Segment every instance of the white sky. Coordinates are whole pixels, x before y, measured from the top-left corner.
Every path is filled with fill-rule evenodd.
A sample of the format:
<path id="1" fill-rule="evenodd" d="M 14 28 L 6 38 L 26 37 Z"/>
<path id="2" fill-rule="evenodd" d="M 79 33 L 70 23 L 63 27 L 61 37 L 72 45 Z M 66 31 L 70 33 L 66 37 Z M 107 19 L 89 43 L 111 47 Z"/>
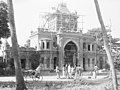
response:
<path id="1" fill-rule="evenodd" d="M 63 2 L 67 4 L 68 9 L 72 12 L 73 12 L 77 11 L 79 15 L 85 15 L 84 20 L 83 18 L 84 24 L 83 23 L 84 29 L 85 32 L 87 29 L 96 28 L 100 26 L 98 20 L 94 3 L 94 0 L 13 0 L 14 10 L 15 17 L 16 29 L 18 42 L 20 46 L 24 45 L 25 44 L 27 39 L 29 39 L 30 33 L 31 30 L 35 31 L 38 27 L 41 19 L 39 19 L 41 15 L 41 12 L 49 12 L 51 7 L 57 7 L 58 3 Z M 99 2 L 100 7 L 103 19 L 104 19 L 105 26 L 110 25 L 110 20 L 112 24 L 112 36 L 115 37 L 119 37 L 120 39 L 120 18 L 120 0 L 98 0 Z"/>

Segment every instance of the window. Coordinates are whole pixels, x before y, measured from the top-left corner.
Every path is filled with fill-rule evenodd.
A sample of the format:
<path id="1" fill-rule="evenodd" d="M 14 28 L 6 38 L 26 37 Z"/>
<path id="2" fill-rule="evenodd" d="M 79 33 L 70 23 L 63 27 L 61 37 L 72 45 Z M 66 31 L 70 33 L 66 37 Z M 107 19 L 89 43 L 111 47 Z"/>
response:
<path id="1" fill-rule="evenodd" d="M 90 58 L 88 58 L 88 67 L 90 67 Z"/>
<path id="2" fill-rule="evenodd" d="M 88 45 L 88 51 L 90 51 L 90 45 Z"/>
<path id="3" fill-rule="evenodd" d="M 83 58 L 83 70 L 85 70 L 85 64 L 86 66 L 85 58 Z"/>
<path id="4" fill-rule="evenodd" d="M 50 42 L 47 42 L 47 49 L 51 48 L 50 47 Z"/>
<path id="5" fill-rule="evenodd" d="M 44 50 L 44 42 L 42 42 L 42 47 Z"/>

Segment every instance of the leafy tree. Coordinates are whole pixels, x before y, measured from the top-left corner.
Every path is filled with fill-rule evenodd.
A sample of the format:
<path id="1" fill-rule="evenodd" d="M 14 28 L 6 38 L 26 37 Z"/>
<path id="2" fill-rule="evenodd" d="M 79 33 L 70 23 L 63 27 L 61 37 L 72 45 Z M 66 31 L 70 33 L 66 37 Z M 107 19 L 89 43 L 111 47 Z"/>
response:
<path id="1" fill-rule="evenodd" d="M 34 52 L 30 55 L 29 59 L 30 57 L 31 67 L 32 69 L 36 69 L 40 62 L 40 54 L 38 52 Z"/>
<path id="2" fill-rule="evenodd" d="M 101 36 L 103 36 L 101 28 L 94 28 L 90 30 L 88 30 L 87 34 L 88 34 L 94 37 L 94 38 L 97 43 L 97 49 L 99 50 L 103 49 L 103 45 L 104 45 L 103 41 L 103 37 Z"/>
<path id="3" fill-rule="evenodd" d="M 100 28 L 94 28 L 90 30 L 88 30 L 87 34 L 88 34 L 94 37 L 94 38 L 97 43 L 97 50 L 103 50 L 104 44 L 103 38 L 102 29 Z M 115 50 L 116 52 L 116 49 L 120 49 L 120 43 L 116 43 L 120 40 L 119 38 L 114 38 L 108 33 L 112 30 L 108 29 L 107 30 L 107 41 L 110 48 Z"/>
<path id="4" fill-rule="evenodd" d="M 107 29 L 107 39 L 108 45 L 111 51 L 114 62 L 115 68 L 116 69 L 120 71 L 120 52 L 119 54 L 120 46 L 120 42 L 119 44 L 120 38 L 113 38 L 109 33 L 109 31 L 112 31 L 109 29 Z M 104 44 L 102 30 L 101 28 L 94 28 L 90 30 L 88 30 L 87 34 L 88 34 L 94 37 L 94 38 L 97 43 L 97 50 L 99 51 L 100 50 L 104 50 L 103 46 L 104 48 Z M 109 64 L 107 62 L 105 66 L 106 68 L 107 70 L 109 68 Z"/>
<path id="5" fill-rule="evenodd" d="M 10 74 L 11 75 L 15 75 L 15 71 L 14 60 L 15 59 L 11 58 L 8 60 L 8 64 L 10 68 L 9 72 Z"/>
<path id="6" fill-rule="evenodd" d="M 8 7 L 6 3 L 2 1 L 0 1 L 0 45 L 1 43 L 1 38 L 6 38 L 10 37 L 10 30 L 8 25 L 9 21 L 8 14 Z"/>

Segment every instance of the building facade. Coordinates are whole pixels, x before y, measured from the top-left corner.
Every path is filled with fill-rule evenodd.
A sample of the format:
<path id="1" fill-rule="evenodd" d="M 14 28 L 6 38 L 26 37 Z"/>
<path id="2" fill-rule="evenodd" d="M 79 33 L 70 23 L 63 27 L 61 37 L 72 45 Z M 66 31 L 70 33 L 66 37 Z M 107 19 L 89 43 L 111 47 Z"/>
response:
<path id="1" fill-rule="evenodd" d="M 29 45 L 29 43 L 28 41 L 26 45 L 21 47 L 19 45 L 18 47 L 18 51 L 21 64 L 21 68 L 24 69 L 31 69 L 31 59 L 30 59 L 33 54 L 36 53 L 36 49 L 35 48 L 31 48 Z M 14 61 L 12 53 L 12 47 L 10 47 L 9 42 L 8 44 L 7 40 L 6 38 L 1 48 L 2 52 L 0 63 L 2 63 L 6 64 L 6 67 L 4 68 L 11 67 L 12 64 L 10 63 L 14 63 Z"/>
<path id="2" fill-rule="evenodd" d="M 33 32 L 32 30 L 30 37 L 30 47 L 32 47 L 36 48 L 37 52 L 40 52 L 40 60 L 42 61 L 43 65 L 43 67 L 47 70 L 51 70 L 55 69 L 56 65 L 60 65 L 59 66 L 61 69 L 63 65 L 68 64 L 74 65 L 75 64 L 80 65 L 82 66 L 84 70 L 93 70 L 95 64 L 97 64 L 100 69 L 103 69 L 105 66 L 107 58 L 106 55 L 105 51 L 97 51 L 97 44 L 93 36 L 91 36 L 87 34 L 83 34 L 81 30 L 78 29 L 78 25 L 77 20 L 79 17 L 75 11 L 75 13 L 71 13 L 68 9 L 65 3 L 60 3 L 55 11 L 55 12 L 52 13 L 46 16 L 47 18 L 48 23 L 48 27 L 47 29 L 43 28 L 38 28 L 37 31 Z"/>

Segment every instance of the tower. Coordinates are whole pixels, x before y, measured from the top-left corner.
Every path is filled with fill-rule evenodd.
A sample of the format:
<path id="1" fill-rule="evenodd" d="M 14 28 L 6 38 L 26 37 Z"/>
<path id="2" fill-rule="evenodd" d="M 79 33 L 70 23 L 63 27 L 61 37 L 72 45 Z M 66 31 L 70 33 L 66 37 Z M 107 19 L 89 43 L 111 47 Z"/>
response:
<path id="1" fill-rule="evenodd" d="M 57 32 L 58 31 L 62 28 L 62 30 L 71 31 L 77 31 L 77 21 L 78 17 L 77 13 L 71 13 L 68 9 L 65 3 L 60 3 L 54 13 L 53 13 L 49 15 L 48 16 L 48 30 Z"/>

